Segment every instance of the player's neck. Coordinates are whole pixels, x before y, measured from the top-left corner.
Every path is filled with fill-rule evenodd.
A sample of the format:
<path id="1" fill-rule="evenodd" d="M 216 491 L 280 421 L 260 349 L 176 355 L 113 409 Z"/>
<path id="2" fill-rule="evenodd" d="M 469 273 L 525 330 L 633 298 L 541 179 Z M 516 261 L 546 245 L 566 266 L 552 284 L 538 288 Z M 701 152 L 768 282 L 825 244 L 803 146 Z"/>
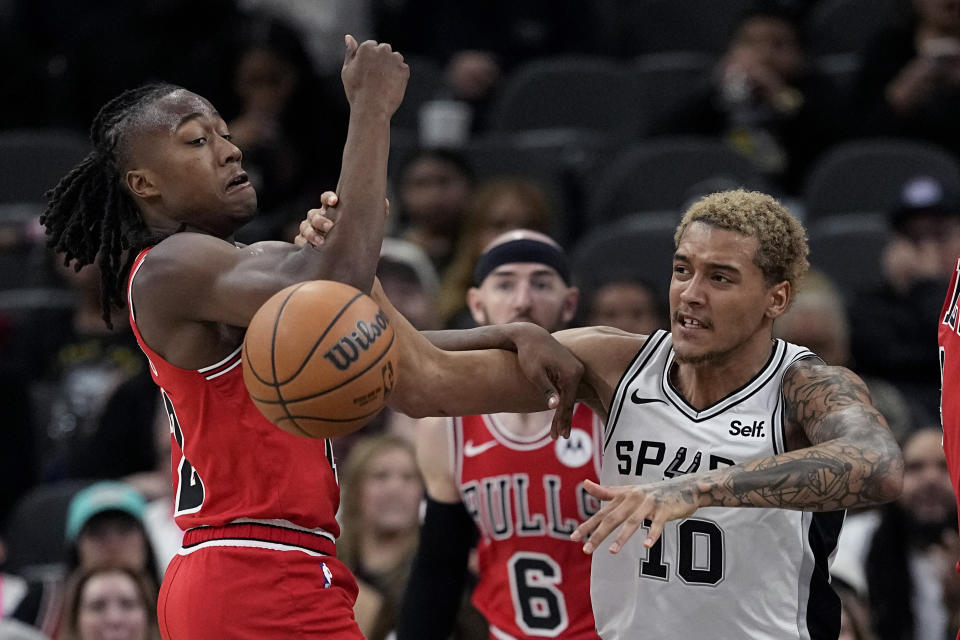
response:
<path id="1" fill-rule="evenodd" d="M 553 410 L 524 414 L 497 414 L 497 421 L 512 435 L 521 438 L 533 437 L 543 433 L 544 435 L 549 431 L 549 427 L 553 418 Z"/>
<path id="2" fill-rule="evenodd" d="M 671 382 L 683 398 L 694 408 L 704 409 L 718 402 L 736 390 L 746 385 L 767 363 L 774 345 L 773 341 L 768 336 L 741 345 L 730 352 L 704 362 L 696 363 L 675 363 L 670 374 Z"/>

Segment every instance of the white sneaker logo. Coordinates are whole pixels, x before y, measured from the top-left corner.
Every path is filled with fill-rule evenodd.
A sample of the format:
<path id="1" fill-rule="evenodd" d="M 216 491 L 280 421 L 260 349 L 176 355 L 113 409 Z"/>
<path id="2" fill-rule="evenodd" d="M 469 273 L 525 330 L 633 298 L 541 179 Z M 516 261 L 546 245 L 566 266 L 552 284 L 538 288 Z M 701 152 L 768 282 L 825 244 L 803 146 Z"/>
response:
<path id="1" fill-rule="evenodd" d="M 464 452 L 465 457 L 474 457 L 481 454 L 491 448 L 497 445 L 497 441 L 491 440 L 479 445 L 474 445 L 471 439 L 465 443 Z"/>

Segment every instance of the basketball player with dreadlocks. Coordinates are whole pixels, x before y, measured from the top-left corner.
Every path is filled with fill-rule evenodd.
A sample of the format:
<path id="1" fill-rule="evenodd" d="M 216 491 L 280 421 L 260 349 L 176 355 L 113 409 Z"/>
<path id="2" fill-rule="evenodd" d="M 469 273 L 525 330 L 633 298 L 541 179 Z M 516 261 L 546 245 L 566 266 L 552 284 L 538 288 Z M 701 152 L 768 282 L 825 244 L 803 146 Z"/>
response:
<path id="1" fill-rule="evenodd" d="M 95 149 L 55 187 L 42 220 L 52 246 L 77 268 L 98 262 L 102 271 L 102 302 L 105 320 L 111 307 L 129 302 L 131 325 L 159 386 L 172 429 L 176 520 L 185 533 L 183 546 L 166 571 L 158 607 L 161 634 L 167 639 L 317 637 L 354 640 L 362 637 L 352 616 L 357 584 L 335 555 L 339 496 L 330 443 L 289 436 L 266 421 L 250 403 L 239 368 L 243 330 L 258 307 L 280 288 L 308 279 L 335 279 L 368 291 L 372 285 L 382 237 L 390 117 L 402 101 L 409 72 L 401 55 L 371 40 L 360 45 L 348 35 L 342 77 L 351 112 L 339 186 L 340 223 L 321 249 L 277 242 L 239 246 L 232 241 L 233 232 L 254 215 L 258 198 L 241 166 L 242 153 L 232 142 L 224 120 L 207 100 L 182 88 L 166 84 L 150 85 L 123 93 L 102 107 L 90 130 Z"/>

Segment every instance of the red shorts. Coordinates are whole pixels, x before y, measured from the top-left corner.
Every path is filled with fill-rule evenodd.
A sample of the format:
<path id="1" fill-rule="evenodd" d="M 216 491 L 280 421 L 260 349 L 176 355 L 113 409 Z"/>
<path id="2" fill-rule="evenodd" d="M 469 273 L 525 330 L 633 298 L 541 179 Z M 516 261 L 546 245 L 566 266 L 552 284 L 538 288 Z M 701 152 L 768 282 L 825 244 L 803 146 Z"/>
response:
<path id="1" fill-rule="evenodd" d="M 334 544 L 311 535 L 273 528 L 260 525 L 232 525 L 223 527 L 188 531 L 184 538 L 184 547 L 166 569 L 158 603 L 158 617 L 161 634 L 165 640 L 202 640 L 217 638 L 248 640 L 278 638 L 323 638 L 327 640 L 364 640 L 354 619 L 353 608 L 357 593 L 357 585 L 351 572 L 334 557 Z"/>

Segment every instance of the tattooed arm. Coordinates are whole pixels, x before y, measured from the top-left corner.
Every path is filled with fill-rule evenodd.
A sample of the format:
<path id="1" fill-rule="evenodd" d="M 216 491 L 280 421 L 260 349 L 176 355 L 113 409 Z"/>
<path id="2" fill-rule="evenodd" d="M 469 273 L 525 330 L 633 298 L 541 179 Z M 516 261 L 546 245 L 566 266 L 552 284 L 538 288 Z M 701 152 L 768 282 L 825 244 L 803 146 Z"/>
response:
<path id="1" fill-rule="evenodd" d="M 618 526 L 624 524 L 610 548 L 615 554 L 646 519 L 652 521 L 644 545 L 648 547 L 655 543 L 667 521 L 692 515 L 698 508 L 707 506 L 779 508 L 812 511 L 828 511 L 879 504 L 895 499 L 900 493 L 903 469 L 901 453 L 882 416 L 872 404 L 866 386 L 854 373 L 842 367 L 831 367 L 815 361 L 805 360 L 795 364 L 784 374 L 783 387 L 787 427 L 793 434 L 792 441 L 805 444 L 804 448 L 705 473 L 679 477 L 663 482 L 639 486 L 605 487 L 588 482 L 586 488 L 592 495 L 608 503 L 574 532 L 573 539 L 585 541 L 584 551 L 590 552 Z"/>

